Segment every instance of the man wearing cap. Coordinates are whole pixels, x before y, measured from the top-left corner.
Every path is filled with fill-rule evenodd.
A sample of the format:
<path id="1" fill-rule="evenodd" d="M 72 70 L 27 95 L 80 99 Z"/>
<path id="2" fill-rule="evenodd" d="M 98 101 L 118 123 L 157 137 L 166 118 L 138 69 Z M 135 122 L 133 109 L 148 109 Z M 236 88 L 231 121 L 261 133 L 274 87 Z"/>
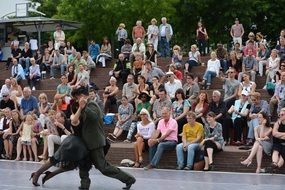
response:
<path id="1" fill-rule="evenodd" d="M 104 133 L 103 124 L 102 114 L 99 107 L 96 103 L 89 99 L 89 93 L 87 88 L 81 87 L 76 89 L 72 92 L 72 96 L 76 98 L 79 104 L 79 107 L 76 113 L 71 117 L 71 121 L 74 126 L 81 124 L 82 138 L 85 143 L 88 150 L 89 150 L 90 158 L 92 163 L 103 175 L 117 179 L 126 184 L 126 185 L 123 189 L 129 190 L 136 180 L 133 176 L 114 166 L 108 163 L 105 158 L 104 151 L 104 146 L 106 145 L 106 141 Z M 79 174 L 81 178 L 85 176 L 85 178 L 89 176 L 89 170 L 80 169 Z"/>
<path id="2" fill-rule="evenodd" d="M 5 92 L 2 94 L 2 98 L 3 98 L 0 102 L 0 111 L 4 111 L 2 110 L 8 107 L 9 108 L 11 109 L 9 110 L 13 110 L 15 109 L 15 105 L 14 100 L 13 102 L 10 98 L 10 96 L 9 92 Z"/>
<path id="3" fill-rule="evenodd" d="M 56 68 L 60 68 L 61 74 L 62 75 L 66 74 L 65 73 L 66 65 L 67 65 L 64 58 L 64 55 L 59 52 L 59 49 L 55 49 L 55 52 L 52 65 L 51 64 L 50 79 L 54 79 L 54 73 Z"/>
<path id="4" fill-rule="evenodd" d="M 231 37 L 232 35 L 233 41 L 234 44 L 238 42 L 241 46 L 242 48 L 242 37 L 244 33 L 244 29 L 242 24 L 239 23 L 239 19 L 237 18 L 235 19 L 235 23 L 236 24 L 232 25 L 230 32 Z"/>
<path id="5" fill-rule="evenodd" d="M 166 74 L 168 82 L 165 83 L 165 88 L 167 92 L 167 93 L 171 99 L 174 99 L 175 97 L 175 93 L 177 89 L 182 88 L 182 84 L 180 80 L 176 79 L 175 78 L 174 73 L 170 71 L 169 70 Z"/>

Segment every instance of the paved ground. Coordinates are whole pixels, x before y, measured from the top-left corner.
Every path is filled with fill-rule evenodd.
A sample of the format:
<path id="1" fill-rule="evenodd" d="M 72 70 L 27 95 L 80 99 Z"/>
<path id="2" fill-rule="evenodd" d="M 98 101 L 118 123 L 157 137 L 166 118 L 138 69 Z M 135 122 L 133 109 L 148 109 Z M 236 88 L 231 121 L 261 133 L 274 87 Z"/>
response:
<path id="1" fill-rule="evenodd" d="M 258 190 L 285 190 L 285 175 L 265 175 L 249 174 L 233 173 L 211 172 L 193 172 L 169 170 L 157 170 L 145 171 L 142 169 L 122 168 L 126 171 L 132 174 L 136 177 L 137 181 L 132 189 L 137 190 L 190 190 L 202 189 L 213 190 L 253 190 L 251 189 Z M 78 171 L 73 171 L 59 175 L 47 182 L 44 187 L 33 187 L 31 183 L 28 179 L 31 172 L 37 169 L 41 165 L 37 163 L 6 161 L 0 161 L 0 190 L 31 190 L 35 189 L 60 190 L 76 190 L 79 183 Z M 91 173 L 92 184 L 90 190 L 119 190 L 125 185 L 120 182 L 104 176 L 94 169 L 93 169 Z"/>

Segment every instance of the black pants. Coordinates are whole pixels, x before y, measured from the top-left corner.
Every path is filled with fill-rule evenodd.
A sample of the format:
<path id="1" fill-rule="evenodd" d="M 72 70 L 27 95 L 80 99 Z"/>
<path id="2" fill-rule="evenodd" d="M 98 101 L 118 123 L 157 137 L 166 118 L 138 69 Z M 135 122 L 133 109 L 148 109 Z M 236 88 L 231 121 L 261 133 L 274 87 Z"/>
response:
<path id="1" fill-rule="evenodd" d="M 223 130 L 223 137 L 226 142 L 229 142 L 230 134 L 230 129 L 233 129 L 233 123 L 230 115 L 228 113 L 225 118 L 223 120 L 223 126 L 222 124 Z"/>
<path id="2" fill-rule="evenodd" d="M 2 137 L 0 137 L 0 155 L 3 154 L 4 154 L 4 142 Z"/>
<path id="3" fill-rule="evenodd" d="M 104 175 L 110 177 L 117 179 L 124 183 L 129 183 L 133 181 L 134 177 L 131 175 L 114 166 L 110 164 L 106 161 L 103 147 L 91 150 L 90 151 L 90 158 L 92 163 L 95 167 L 97 169 Z M 78 168 L 82 171 L 80 171 L 80 174 L 84 176 L 87 175 L 88 175 L 89 170 L 81 170 L 83 168 Z"/>
<path id="4" fill-rule="evenodd" d="M 247 127 L 247 123 L 246 118 L 242 117 L 238 118 L 235 118 L 234 123 L 233 121 L 234 135 L 234 139 L 232 140 L 237 141 L 241 141 L 242 139 L 243 130 Z M 243 136 L 244 140 L 246 137 Z"/>
<path id="5" fill-rule="evenodd" d="M 34 76 L 31 80 L 29 76 L 28 78 L 27 76 L 28 84 L 30 87 L 34 87 L 36 83 L 40 80 L 41 77 L 39 76 Z"/>
<path id="6" fill-rule="evenodd" d="M 214 153 L 218 152 L 218 148 L 216 144 L 216 143 L 211 140 L 207 140 L 206 142 L 205 140 L 204 152 L 204 156 L 207 157 L 208 157 L 207 149 L 210 148 L 214 149 L 213 150 L 213 154 Z"/>

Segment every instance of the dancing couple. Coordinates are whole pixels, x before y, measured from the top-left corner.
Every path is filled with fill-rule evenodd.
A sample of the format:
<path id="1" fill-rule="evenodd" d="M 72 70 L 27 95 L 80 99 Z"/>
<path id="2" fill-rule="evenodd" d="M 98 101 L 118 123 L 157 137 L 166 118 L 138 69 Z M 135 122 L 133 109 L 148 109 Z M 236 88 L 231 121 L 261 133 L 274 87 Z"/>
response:
<path id="1" fill-rule="evenodd" d="M 89 99 L 89 93 L 88 88 L 81 87 L 72 91 L 72 96 L 76 99 L 76 103 L 72 107 L 71 123 L 75 131 L 74 135 L 67 138 L 63 142 L 53 157 L 48 160 L 42 167 L 31 175 L 32 182 L 34 186 L 39 186 L 38 180 L 41 174 L 46 174 L 42 179 L 43 184 L 49 179 L 58 174 L 67 171 L 72 170 L 77 167 L 79 168 L 80 183 L 79 190 L 88 190 L 90 186 L 91 181 L 89 177 L 89 171 L 93 165 L 104 175 L 117 179 L 126 184 L 126 186 L 122 189 L 129 190 L 136 180 L 133 176 L 110 164 L 106 161 L 105 156 L 104 147 L 106 147 L 106 140 L 104 135 L 102 113 L 98 105 Z M 49 168 L 60 163 L 61 167 L 53 172 L 48 171 Z"/>

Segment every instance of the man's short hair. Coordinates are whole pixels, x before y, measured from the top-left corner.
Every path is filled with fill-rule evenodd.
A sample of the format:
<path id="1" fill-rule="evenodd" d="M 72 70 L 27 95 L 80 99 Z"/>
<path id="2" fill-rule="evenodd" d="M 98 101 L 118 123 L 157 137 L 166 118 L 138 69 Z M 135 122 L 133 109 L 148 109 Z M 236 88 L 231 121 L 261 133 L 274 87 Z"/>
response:
<path id="1" fill-rule="evenodd" d="M 73 97 L 79 96 L 83 94 L 84 95 L 89 96 L 89 89 L 85 87 L 81 86 L 83 87 L 80 87 L 76 89 L 73 90 L 71 94 Z"/>

